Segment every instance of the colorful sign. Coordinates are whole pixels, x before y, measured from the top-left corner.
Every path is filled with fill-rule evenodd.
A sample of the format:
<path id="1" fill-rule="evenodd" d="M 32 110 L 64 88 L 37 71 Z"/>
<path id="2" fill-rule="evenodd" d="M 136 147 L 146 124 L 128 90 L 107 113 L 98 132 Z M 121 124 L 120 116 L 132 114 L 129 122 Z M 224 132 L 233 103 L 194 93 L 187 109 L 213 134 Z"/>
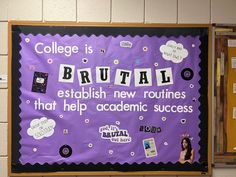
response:
<path id="1" fill-rule="evenodd" d="M 199 99 L 200 79 L 200 41 L 199 36 L 182 36 L 176 37 L 172 36 L 166 37 L 130 35 L 123 36 L 83 35 L 41 35 L 25 34 L 21 33 L 20 52 L 20 84 L 21 118 L 20 164 L 38 164 L 91 163 L 132 164 L 170 162 L 175 163 L 179 161 L 182 148 L 182 139 L 187 136 L 195 153 L 192 163 L 199 162 L 200 122 Z"/>

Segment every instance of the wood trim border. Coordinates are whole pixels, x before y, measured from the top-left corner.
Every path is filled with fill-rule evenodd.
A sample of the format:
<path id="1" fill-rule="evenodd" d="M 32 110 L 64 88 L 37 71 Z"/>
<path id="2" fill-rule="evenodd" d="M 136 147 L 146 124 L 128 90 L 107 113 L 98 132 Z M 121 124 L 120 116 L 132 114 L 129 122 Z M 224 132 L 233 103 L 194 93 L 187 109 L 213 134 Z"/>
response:
<path id="1" fill-rule="evenodd" d="M 118 23 L 114 22 L 110 23 L 98 22 L 78 22 L 80 23 L 72 22 L 45 22 L 27 21 L 9 21 L 9 24 L 12 25 L 17 25 L 36 26 L 87 26 L 106 27 L 164 27 L 162 28 L 171 27 L 180 27 L 178 28 L 184 27 L 182 28 L 189 27 L 200 27 L 209 28 L 212 26 L 209 24 L 166 24 L 148 23 Z"/>
<path id="2" fill-rule="evenodd" d="M 128 23 L 86 23 L 64 22 L 44 22 L 22 21 L 9 21 L 8 24 L 8 155 L 8 175 L 11 176 L 54 176 L 75 175 L 79 176 L 104 175 L 148 175 L 152 176 L 155 175 L 167 175 L 165 176 L 174 175 L 188 175 L 199 176 L 206 175 L 208 176 L 212 174 L 212 134 L 211 136 L 212 128 L 212 52 L 212 26 L 208 24 L 158 24 Z M 11 84 L 12 80 L 12 74 L 11 76 L 12 71 L 11 67 L 12 63 L 12 25 L 41 26 L 79 26 L 114 27 L 145 27 L 176 28 L 191 28 L 195 27 L 202 28 L 208 28 L 208 143 L 208 172 L 204 173 L 196 171 L 186 172 L 188 171 L 152 171 L 130 172 L 107 171 L 99 172 L 63 172 L 41 173 L 13 173 L 11 168 L 12 154 L 11 150 L 12 148 L 12 119 L 11 115 L 12 109 L 12 94 L 11 96 L 12 88 Z"/>

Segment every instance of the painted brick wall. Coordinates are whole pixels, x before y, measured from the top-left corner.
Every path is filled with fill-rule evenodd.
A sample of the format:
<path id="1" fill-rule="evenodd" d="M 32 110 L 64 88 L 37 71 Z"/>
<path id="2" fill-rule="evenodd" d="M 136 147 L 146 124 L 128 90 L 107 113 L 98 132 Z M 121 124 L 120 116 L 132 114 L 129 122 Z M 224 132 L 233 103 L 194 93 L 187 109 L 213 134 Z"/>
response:
<path id="1" fill-rule="evenodd" d="M 146 23 L 167 23 L 178 24 L 192 23 L 197 24 L 202 23 L 206 24 L 213 23 L 221 23 L 236 24 L 236 15 L 235 11 L 236 5 L 236 0 L 0 0 L 0 74 L 7 74 L 7 59 L 8 55 L 7 36 L 7 30 L 8 20 L 41 21 L 85 22 L 111 22 Z M 8 90 L 6 85 L 0 85 L 0 168 L 0 177 L 7 177 L 7 125 L 7 94 Z M 236 177 L 236 169 L 224 169 L 218 168 L 213 170 L 213 177 L 220 177 L 224 176 L 231 177 Z"/>

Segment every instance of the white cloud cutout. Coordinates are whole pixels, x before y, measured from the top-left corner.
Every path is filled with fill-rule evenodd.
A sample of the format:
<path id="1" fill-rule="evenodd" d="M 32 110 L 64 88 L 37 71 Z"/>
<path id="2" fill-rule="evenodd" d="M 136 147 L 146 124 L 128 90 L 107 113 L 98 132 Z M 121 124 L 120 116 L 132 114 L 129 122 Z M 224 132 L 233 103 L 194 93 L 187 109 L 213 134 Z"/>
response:
<path id="1" fill-rule="evenodd" d="M 161 54 L 162 52 L 162 56 L 165 60 L 172 61 L 174 63 L 181 63 L 185 57 L 186 58 L 188 56 L 188 52 L 181 43 L 176 43 L 175 41 L 171 40 L 169 40 L 165 45 L 161 45 L 160 50 Z"/>
<path id="2" fill-rule="evenodd" d="M 132 42 L 128 41 L 120 41 L 120 47 L 128 48 L 132 48 Z"/>
<path id="3" fill-rule="evenodd" d="M 30 122 L 30 126 L 27 130 L 27 134 L 30 136 L 34 136 L 32 137 L 37 140 L 41 139 L 45 137 L 49 137 L 53 135 L 55 126 L 56 126 L 56 122 L 52 119 L 47 119 L 46 117 L 42 117 L 39 119 L 34 119 Z"/>

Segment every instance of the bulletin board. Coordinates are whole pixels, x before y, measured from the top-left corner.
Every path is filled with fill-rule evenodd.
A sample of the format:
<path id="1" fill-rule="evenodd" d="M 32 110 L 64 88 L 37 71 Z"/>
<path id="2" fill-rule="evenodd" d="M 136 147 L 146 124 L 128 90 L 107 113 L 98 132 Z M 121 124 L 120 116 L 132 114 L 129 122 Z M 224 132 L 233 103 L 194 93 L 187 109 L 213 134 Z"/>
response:
<path id="1" fill-rule="evenodd" d="M 137 174 L 142 175 L 171 174 L 196 174 L 207 175 L 211 174 L 211 139 L 209 133 L 211 129 L 211 79 L 210 36 L 211 28 L 206 25 L 164 25 L 124 24 L 76 24 L 12 22 L 9 26 L 9 138 L 9 166 L 11 175 L 71 175 L 99 174 L 104 175 L 118 175 Z"/>
<path id="2" fill-rule="evenodd" d="M 229 60 L 228 65 L 229 63 L 228 70 L 228 83 L 227 81 L 228 87 L 227 85 L 228 93 L 227 98 L 228 102 L 227 121 L 227 152 L 235 153 L 236 151 L 235 129 L 236 127 L 236 100 L 235 102 L 236 96 L 235 97 L 236 91 L 236 81 L 235 77 L 236 71 L 236 40 L 234 39 L 229 39 L 228 42 L 228 54 Z"/>
<path id="3" fill-rule="evenodd" d="M 236 143 L 235 139 L 236 117 L 236 108 L 235 96 L 236 92 L 235 77 L 236 41 L 235 35 L 236 27 L 234 26 L 217 24 L 214 28 L 215 38 L 215 64 L 214 62 L 215 69 L 215 73 L 214 94 L 216 102 L 215 121 L 215 126 L 216 126 L 214 134 L 215 143 L 214 144 L 214 161 L 216 165 L 225 166 L 230 166 L 235 165 L 236 159 Z"/>

